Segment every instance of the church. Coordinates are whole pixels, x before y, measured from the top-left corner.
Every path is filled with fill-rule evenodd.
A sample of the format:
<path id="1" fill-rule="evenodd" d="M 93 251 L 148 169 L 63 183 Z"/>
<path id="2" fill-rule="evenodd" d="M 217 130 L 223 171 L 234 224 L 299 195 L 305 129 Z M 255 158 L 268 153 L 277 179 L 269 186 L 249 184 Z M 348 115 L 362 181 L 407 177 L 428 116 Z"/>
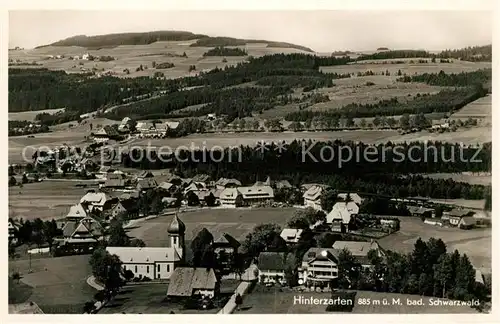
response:
<path id="1" fill-rule="evenodd" d="M 134 277 L 148 277 L 151 279 L 169 279 L 174 272 L 175 268 L 182 265 L 185 260 L 185 225 L 176 214 L 174 217 L 167 230 L 169 247 L 107 247 L 106 249 L 110 254 L 118 256 L 121 261 L 124 270 L 130 270 L 134 275 Z"/>

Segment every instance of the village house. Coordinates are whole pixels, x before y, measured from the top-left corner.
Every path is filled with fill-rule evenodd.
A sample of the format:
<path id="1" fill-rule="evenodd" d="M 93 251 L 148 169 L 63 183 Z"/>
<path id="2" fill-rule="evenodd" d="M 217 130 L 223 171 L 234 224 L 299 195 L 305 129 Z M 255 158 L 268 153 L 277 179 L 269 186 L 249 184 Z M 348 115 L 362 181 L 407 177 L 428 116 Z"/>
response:
<path id="1" fill-rule="evenodd" d="M 303 230 L 301 229 L 296 229 L 286 228 L 284 229 L 283 229 L 280 235 L 285 241 L 288 244 L 294 244 L 298 243 L 301 237 Z"/>
<path id="2" fill-rule="evenodd" d="M 167 292 L 167 297 L 172 298 L 187 298 L 191 297 L 210 298 L 214 298 L 216 294 L 218 294 L 220 290 L 220 283 L 215 274 L 214 269 L 204 268 L 177 267 L 170 279 Z"/>
<path id="3" fill-rule="evenodd" d="M 222 207 L 231 208 L 241 207 L 243 204 L 243 197 L 241 193 L 235 188 L 229 188 L 225 189 L 221 192 L 219 197 L 219 201 Z"/>
<path id="4" fill-rule="evenodd" d="M 175 193 L 176 189 L 177 191 L 177 186 L 169 182 L 161 182 L 158 187 L 158 189 L 162 190 L 171 194 Z"/>
<path id="5" fill-rule="evenodd" d="M 154 178 L 154 176 L 152 172 L 148 170 L 144 170 L 137 174 L 137 180 L 143 180 L 149 178 Z"/>
<path id="6" fill-rule="evenodd" d="M 169 247 L 107 247 L 106 249 L 110 254 L 114 254 L 118 256 L 122 263 L 124 270 L 129 270 L 133 273 L 135 277 L 141 276 L 153 279 L 170 279 L 176 268 L 184 261 L 185 245 L 185 239 L 184 241 L 186 227 L 176 214 L 174 217 L 167 230 Z"/>
<path id="7" fill-rule="evenodd" d="M 473 216 L 475 212 L 467 209 L 457 208 L 455 208 L 448 212 L 444 212 L 442 217 L 443 223 L 447 223 L 451 225 L 452 226 L 459 226 L 463 217 Z"/>
<path id="8" fill-rule="evenodd" d="M 97 143 L 106 143 L 110 140 L 118 140 L 122 138 L 116 129 L 110 125 L 106 125 L 93 134 L 92 135 L 93 140 Z"/>
<path id="9" fill-rule="evenodd" d="M 8 239 L 9 243 L 13 244 L 17 244 L 17 241 L 16 234 L 19 227 L 18 224 L 16 224 L 14 220 L 10 219 L 9 218 L 8 225 Z"/>
<path id="10" fill-rule="evenodd" d="M 125 219 L 133 219 L 138 217 L 139 215 L 139 211 L 138 204 L 136 199 L 127 199 L 125 200 L 120 200 L 114 207 L 113 206 L 109 212 L 108 217 L 109 220 L 114 219 L 119 216 L 125 217 Z"/>
<path id="11" fill-rule="evenodd" d="M 111 197 L 103 192 L 99 192 L 89 191 L 80 199 L 80 203 L 88 206 L 89 211 L 96 210 L 102 212 L 112 207 L 112 206 L 118 199 L 115 197 Z"/>
<path id="12" fill-rule="evenodd" d="M 310 207 L 316 210 L 322 210 L 321 203 L 321 197 L 323 193 L 326 189 L 326 187 L 322 185 L 312 185 L 304 192 L 303 196 L 304 200 L 304 204 L 306 207 Z"/>
<path id="13" fill-rule="evenodd" d="M 125 188 L 127 184 L 126 180 L 122 174 L 112 173 L 108 173 L 104 182 L 101 186 L 101 188 L 112 189 L 121 189 Z"/>
<path id="14" fill-rule="evenodd" d="M 220 264 L 223 272 L 228 273 L 232 268 L 236 261 L 236 257 L 238 253 L 238 250 L 241 245 L 240 242 L 230 235 L 224 232 L 220 237 L 214 240 L 213 244 L 214 252 L 216 256 L 216 260 L 218 264 Z"/>
<path id="15" fill-rule="evenodd" d="M 353 202 L 357 205 L 359 206 L 362 204 L 363 200 L 357 193 L 339 193 L 337 196 L 338 198 L 343 200 L 346 201 L 346 200 L 349 201 Z"/>
<path id="16" fill-rule="evenodd" d="M 262 186 L 240 187 L 237 188 L 238 192 L 242 195 L 243 204 L 248 206 L 258 204 L 267 204 L 271 203 L 274 199 L 274 191 L 272 187 L 266 185 L 262 185 Z"/>
<path id="17" fill-rule="evenodd" d="M 458 222 L 458 227 L 461 229 L 470 229 L 474 228 L 477 224 L 477 219 L 471 216 L 465 216 L 467 217 L 462 217 L 459 223 Z"/>
<path id="18" fill-rule="evenodd" d="M 347 227 L 353 215 L 357 215 L 359 212 L 359 208 L 354 202 L 350 201 L 351 202 L 338 202 L 333 206 L 331 211 L 327 214 L 326 219 L 326 223 L 331 225 L 333 231 L 341 231 L 342 226 Z"/>
<path id="19" fill-rule="evenodd" d="M 87 216 L 81 219 L 65 220 L 62 229 L 63 237 L 56 240 L 60 247 L 67 251 L 74 250 L 72 251 L 80 250 L 91 251 L 104 237 L 104 229 L 99 222 L 90 216 Z"/>
<path id="20" fill-rule="evenodd" d="M 163 197 L 161 201 L 163 206 L 166 208 L 175 207 L 177 203 L 178 199 L 174 197 Z"/>
<path id="21" fill-rule="evenodd" d="M 235 179 L 220 178 L 215 184 L 216 188 L 219 189 L 234 188 L 239 187 L 242 185 L 240 181 Z"/>
<path id="22" fill-rule="evenodd" d="M 277 252 L 260 252 L 258 259 L 259 279 L 259 283 L 264 284 L 277 284 L 286 285 L 286 280 L 285 273 L 287 266 L 293 269 L 294 267 L 294 259 L 293 254 L 289 253 Z"/>
<path id="23" fill-rule="evenodd" d="M 206 186 L 203 184 L 205 183 L 191 181 L 191 183 L 184 188 L 184 195 L 185 195 L 190 192 L 195 192 L 206 189 Z"/>
<path id="24" fill-rule="evenodd" d="M 88 216 L 88 213 L 85 207 L 80 203 L 70 207 L 70 209 L 66 217 L 67 220 L 79 220 L 84 218 Z"/>
<path id="25" fill-rule="evenodd" d="M 143 192 L 149 190 L 155 189 L 158 185 L 155 179 L 153 178 L 146 178 L 137 181 L 136 189 L 141 192 Z"/>
<path id="26" fill-rule="evenodd" d="M 277 181 L 273 181 L 270 185 L 276 189 L 280 190 L 287 189 L 292 189 L 293 187 L 288 180 L 279 180 Z"/>
<path id="27" fill-rule="evenodd" d="M 211 178 L 208 174 L 197 174 L 192 178 L 194 182 L 199 183 L 204 183 L 205 185 L 209 183 Z"/>
<path id="28" fill-rule="evenodd" d="M 373 241 L 368 242 L 354 241 L 336 241 L 332 247 L 336 251 L 335 253 L 337 254 L 344 249 L 348 250 L 356 260 L 362 267 L 372 267 L 370 260 L 368 258 L 368 254 L 370 250 L 373 250 L 378 254 L 376 255 L 382 258 L 386 255 L 377 242 Z"/>
<path id="29" fill-rule="evenodd" d="M 123 118 L 123 119 L 118 127 L 118 131 L 124 133 L 129 132 L 131 129 L 132 123 L 133 123 L 130 117 Z"/>
<path id="30" fill-rule="evenodd" d="M 312 247 L 304 254 L 301 265 L 298 270 L 299 270 L 298 276 L 299 280 L 298 283 L 301 285 L 317 287 L 335 287 L 338 276 L 338 260 L 336 256 L 337 252 L 334 248 L 322 248 Z"/>
<path id="31" fill-rule="evenodd" d="M 408 206 L 407 208 L 411 215 L 415 217 L 422 217 L 429 218 L 433 217 L 434 211 L 434 209 L 428 208 L 426 208 L 422 206 Z"/>

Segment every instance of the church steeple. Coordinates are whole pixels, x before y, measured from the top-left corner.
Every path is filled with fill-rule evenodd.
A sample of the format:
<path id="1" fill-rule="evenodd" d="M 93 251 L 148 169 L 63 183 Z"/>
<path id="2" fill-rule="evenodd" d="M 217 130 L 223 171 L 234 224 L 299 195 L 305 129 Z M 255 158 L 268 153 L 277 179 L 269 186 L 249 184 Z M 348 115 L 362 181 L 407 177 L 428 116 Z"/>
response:
<path id="1" fill-rule="evenodd" d="M 170 241 L 170 246 L 176 249 L 182 259 L 184 259 L 184 255 L 185 243 L 184 235 L 186 227 L 184 223 L 181 221 L 176 213 L 174 217 L 167 230 Z"/>

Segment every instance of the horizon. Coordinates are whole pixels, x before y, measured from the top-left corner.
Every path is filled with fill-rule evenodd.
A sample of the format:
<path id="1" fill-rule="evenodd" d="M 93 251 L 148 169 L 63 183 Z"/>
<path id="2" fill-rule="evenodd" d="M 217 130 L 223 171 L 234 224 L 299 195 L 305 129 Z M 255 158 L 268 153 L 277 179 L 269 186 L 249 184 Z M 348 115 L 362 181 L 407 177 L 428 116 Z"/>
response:
<path id="1" fill-rule="evenodd" d="M 143 33 L 157 31 L 183 31 L 210 36 L 215 36 L 285 42 L 308 47 L 317 53 L 349 50 L 358 52 L 375 50 L 381 46 L 396 50 L 403 49 L 420 49 L 430 51 L 437 51 L 492 44 L 492 13 L 487 11 L 310 11 L 211 11 L 208 16 L 206 11 L 165 11 L 161 12 L 141 11 L 147 14 L 146 22 L 138 11 L 89 11 L 61 10 L 55 11 L 39 10 L 37 11 L 9 11 L 9 48 L 19 47 L 29 49 L 49 44 L 75 36 L 93 36 L 124 33 Z M 24 33 L 28 21 L 38 26 L 31 34 Z M 242 21 L 258 21 L 258 24 L 234 25 Z M 371 33 L 359 33 L 360 29 L 369 29 Z M 330 38 L 330 30 L 340 31 Z M 89 26 L 88 21 L 95 22 Z"/>

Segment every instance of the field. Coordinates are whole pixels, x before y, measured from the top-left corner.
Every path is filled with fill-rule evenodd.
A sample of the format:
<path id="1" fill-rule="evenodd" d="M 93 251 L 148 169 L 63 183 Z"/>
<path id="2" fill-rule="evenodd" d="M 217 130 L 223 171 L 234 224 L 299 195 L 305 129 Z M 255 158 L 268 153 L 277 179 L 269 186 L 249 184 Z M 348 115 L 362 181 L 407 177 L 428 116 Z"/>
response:
<path id="1" fill-rule="evenodd" d="M 476 118 L 481 120 L 482 124 L 491 126 L 492 120 L 492 95 L 487 96 L 479 99 L 465 106 L 455 113 L 451 115 L 450 119 L 459 120 L 457 119 L 465 120 L 469 118 Z"/>
<path id="2" fill-rule="evenodd" d="M 99 314 L 118 314 L 122 313 L 131 314 L 169 314 L 170 312 L 186 314 L 217 314 L 218 308 L 204 311 L 184 309 L 183 304 L 169 302 L 165 300 L 167 289 L 168 291 L 168 283 L 151 283 L 153 284 L 129 285 L 124 287 L 114 299 L 114 300 L 99 311 Z M 223 280 L 221 283 L 221 294 L 224 301 L 232 294 L 238 285 L 238 281 L 234 280 Z"/>
<path id="3" fill-rule="evenodd" d="M 30 62 L 35 61 L 43 67 L 53 70 L 63 70 L 73 73 L 78 73 L 83 68 L 89 69 L 96 68 L 114 72 L 119 76 L 128 77 L 149 76 L 158 71 L 163 72 L 167 78 L 173 78 L 193 75 L 201 71 L 206 71 L 217 67 L 222 68 L 228 65 L 232 65 L 246 60 L 246 56 L 226 57 L 227 62 L 223 63 L 221 57 L 203 57 L 203 53 L 207 51 L 209 47 L 189 47 L 195 40 L 190 41 L 165 41 L 144 45 L 125 45 L 112 48 L 105 48 L 97 50 L 90 50 L 80 47 L 61 47 L 49 46 L 37 49 L 16 51 L 9 51 L 9 59 L 18 59 L 24 62 Z M 266 47 L 266 44 L 256 44 L 236 47 L 247 49 L 248 55 L 257 57 L 269 54 L 282 53 L 291 53 L 304 52 L 299 50 L 290 48 L 276 48 Z M 69 60 L 68 57 L 77 55 L 81 56 L 86 53 L 96 56 L 115 56 L 115 61 L 105 62 L 77 60 Z M 157 63 L 168 62 L 173 63 L 175 67 L 168 69 L 152 69 L 153 60 Z M 47 59 L 49 55 L 65 55 L 67 58 L 57 59 Z M 189 65 L 195 65 L 198 71 L 189 73 Z M 149 67 L 142 71 L 135 71 L 141 65 Z M 123 70 L 128 69 L 131 73 L 126 75 Z M 188 58 L 179 57 L 185 52 Z"/>
<path id="4" fill-rule="evenodd" d="M 366 291 L 357 291 L 355 296 L 354 307 L 351 313 L 368 314 L 418 314 L 459 313 L 476 313 L 475 309 L 465 306 L 432 306 L 429 302 L 430 297 L 422 297 L 418 295 L 412 295 L 385 293 L 381 293 Z M 291 291 L 285 288 L 280 291 L 273 292 L 275 288 L 268 288 L 257 286 L 253 292 L 244 297 L 241 314 L 315 314 L 322 313 L 335 314 L 335 312 L 326 312 L 326 305 L 317 305 L 294 302 L 295 298 L 303 297 L 307 299 L 312 297 L 320 299 L 331 298 L 331 293 L 326 292 L 322 293 L 318 292 L 297 292 Z M 359 299 L 370 299 L 371 301 L 378 300 L 382 301 L 380 305 L 358 305 Z M 407 299 L 414 301 L 423 298 L 423 306 L 411 306 L 406 304 Z M 395 300 L 400 299 L 401 305 L 392 305 L 393 298 Z M 386 299 L 390 305 L 382 305 L 383 299 Z"/>
<path id="5" fill-rule="evenodd" d="M 378 75 L 374 76 L 364 76 L 333 80 L 334 85 L 333 87 L 317 89 L 314 92 L 326 95 L 330 98 L 330 102 L 318 103 L 307 108 L 307 110 L 318 111 L 325 111 L 338 109 L 346 105 L 354 103 L 363 104 L 375 103 L 381 100 L 386 100 L 395 97 L 402 101 L 407 100 L 419 93 L 435 94 L 444 88 L 435 86 L 431 86 L 421 83 L 404 83 L 396 81 L 397 76 L 387 76 Z M 265 111 L 258 117 L 263 118 L 270 118 L 283 117 L 292 112 L 299 111 L 299 104 L 291 104 L 284 106 L 280 106 Z M 375 85 L 367 85 L 367 81 L 372 83 Z M 297 93 L 296 96 L 302 96 Z"/>
<path id="6" fill-rule="evenodd" d="M 34 121 L 36 116 L 37 115 L 43 113 L 54 114 L 56 113 L 64 110 L 64 108 L 60 108 L 62 109 L 50 109 L 34 111 L 14 112 L 9 112 L 8 115 L 8 120 L 18 120 L 23 121 L 21 120 Z"/>
<path id="7" fill-rule="evenodd" d="M 491 241 L 492 233 L 491 229 L 484 229 L 462 230 L 454 228 L 439 227 L 423 223 L 419 218 L 405 217 L 400 217 L 400 231 L 378 240 L 381 246 L 384 248 L 401 252 L 408 253 L 413 250 L 414 244 L 419 237 L 423 240 L 427 240 L 432 237 L 437 238 L 441 238 L 446 245 L 449 252 L 458 249 L 460 253 L 466 253 L 474 266 L 480 268 L 491 269 L 492 254 Z"/>
<path id="8" fill-rule="evenodd" d="M 86 283 L 86 279 L 90 275 L 91 271 L 88 261 L 90 256 L 68 256 L 70 257 L 47 258 L 33 259 L 31 262 L 31 273 L 29 273 L 30 265 L 28 260 L 23 260 L 9 261 L 8 265 L 10 274 L 18 270 L 22 277 L 19 288 L 17 282 L 11 282 L 9 289 L 17 294 L 24 285 L 32 287 L 32 293 L 27 299 L 38 304 L 45 313 L 83 313 L 83 307 L 84 303 L 92 299 L 96 291 Z"/>
<path id="9" fill-rule="evenodd" d="M 293 215 L 296 209 L 292 208 L 270 208 L 248 209 L 203 209 L 179 214 L 179 218 L 185 223 L 186 227 L 185 239 L 188 241 L 192 240 L 203 227 L 209 230 L 216 239 L 224 233 L 230 234 L 237 240 L 243 241 L 248 233 L 252 231 L 255 226 L 264 223 L 274 223 L 283 226 Z M 168 246 L 168 241 L 167 228 L 172 220 L 173 216 L 162 216 L 157 218 L 145 221 L 129 231 L 128 235 L 134 237 L 142 239 L 146 244 L 146 246 Z"/>
<path id="10" fill-rule="evenodd" d="M 491 185 L 492 181 L 492 176 L 484 174 L 474 174 L 452 173 L 434 173 L 432 174 L 426 174 L 423 176 L 435 179 L 451 179 L 457 182 L 463 182 L 471 184 L 486 185 Z"/>
<path id="11" fill-rule="evenodd" d="M 22 218 L 26 220 L 31 220 L 36 218 L 47 219 L 60 218 L 66 216 L 70 206 L 79 202 L 81 197 L 85 194 L 88 189 L 76 187 L 77 181 L 55 181 L 50 180 L 37 183 L 26 184 L 22 187 L 9 187 L 9 217 L 16 218 Z"/>

